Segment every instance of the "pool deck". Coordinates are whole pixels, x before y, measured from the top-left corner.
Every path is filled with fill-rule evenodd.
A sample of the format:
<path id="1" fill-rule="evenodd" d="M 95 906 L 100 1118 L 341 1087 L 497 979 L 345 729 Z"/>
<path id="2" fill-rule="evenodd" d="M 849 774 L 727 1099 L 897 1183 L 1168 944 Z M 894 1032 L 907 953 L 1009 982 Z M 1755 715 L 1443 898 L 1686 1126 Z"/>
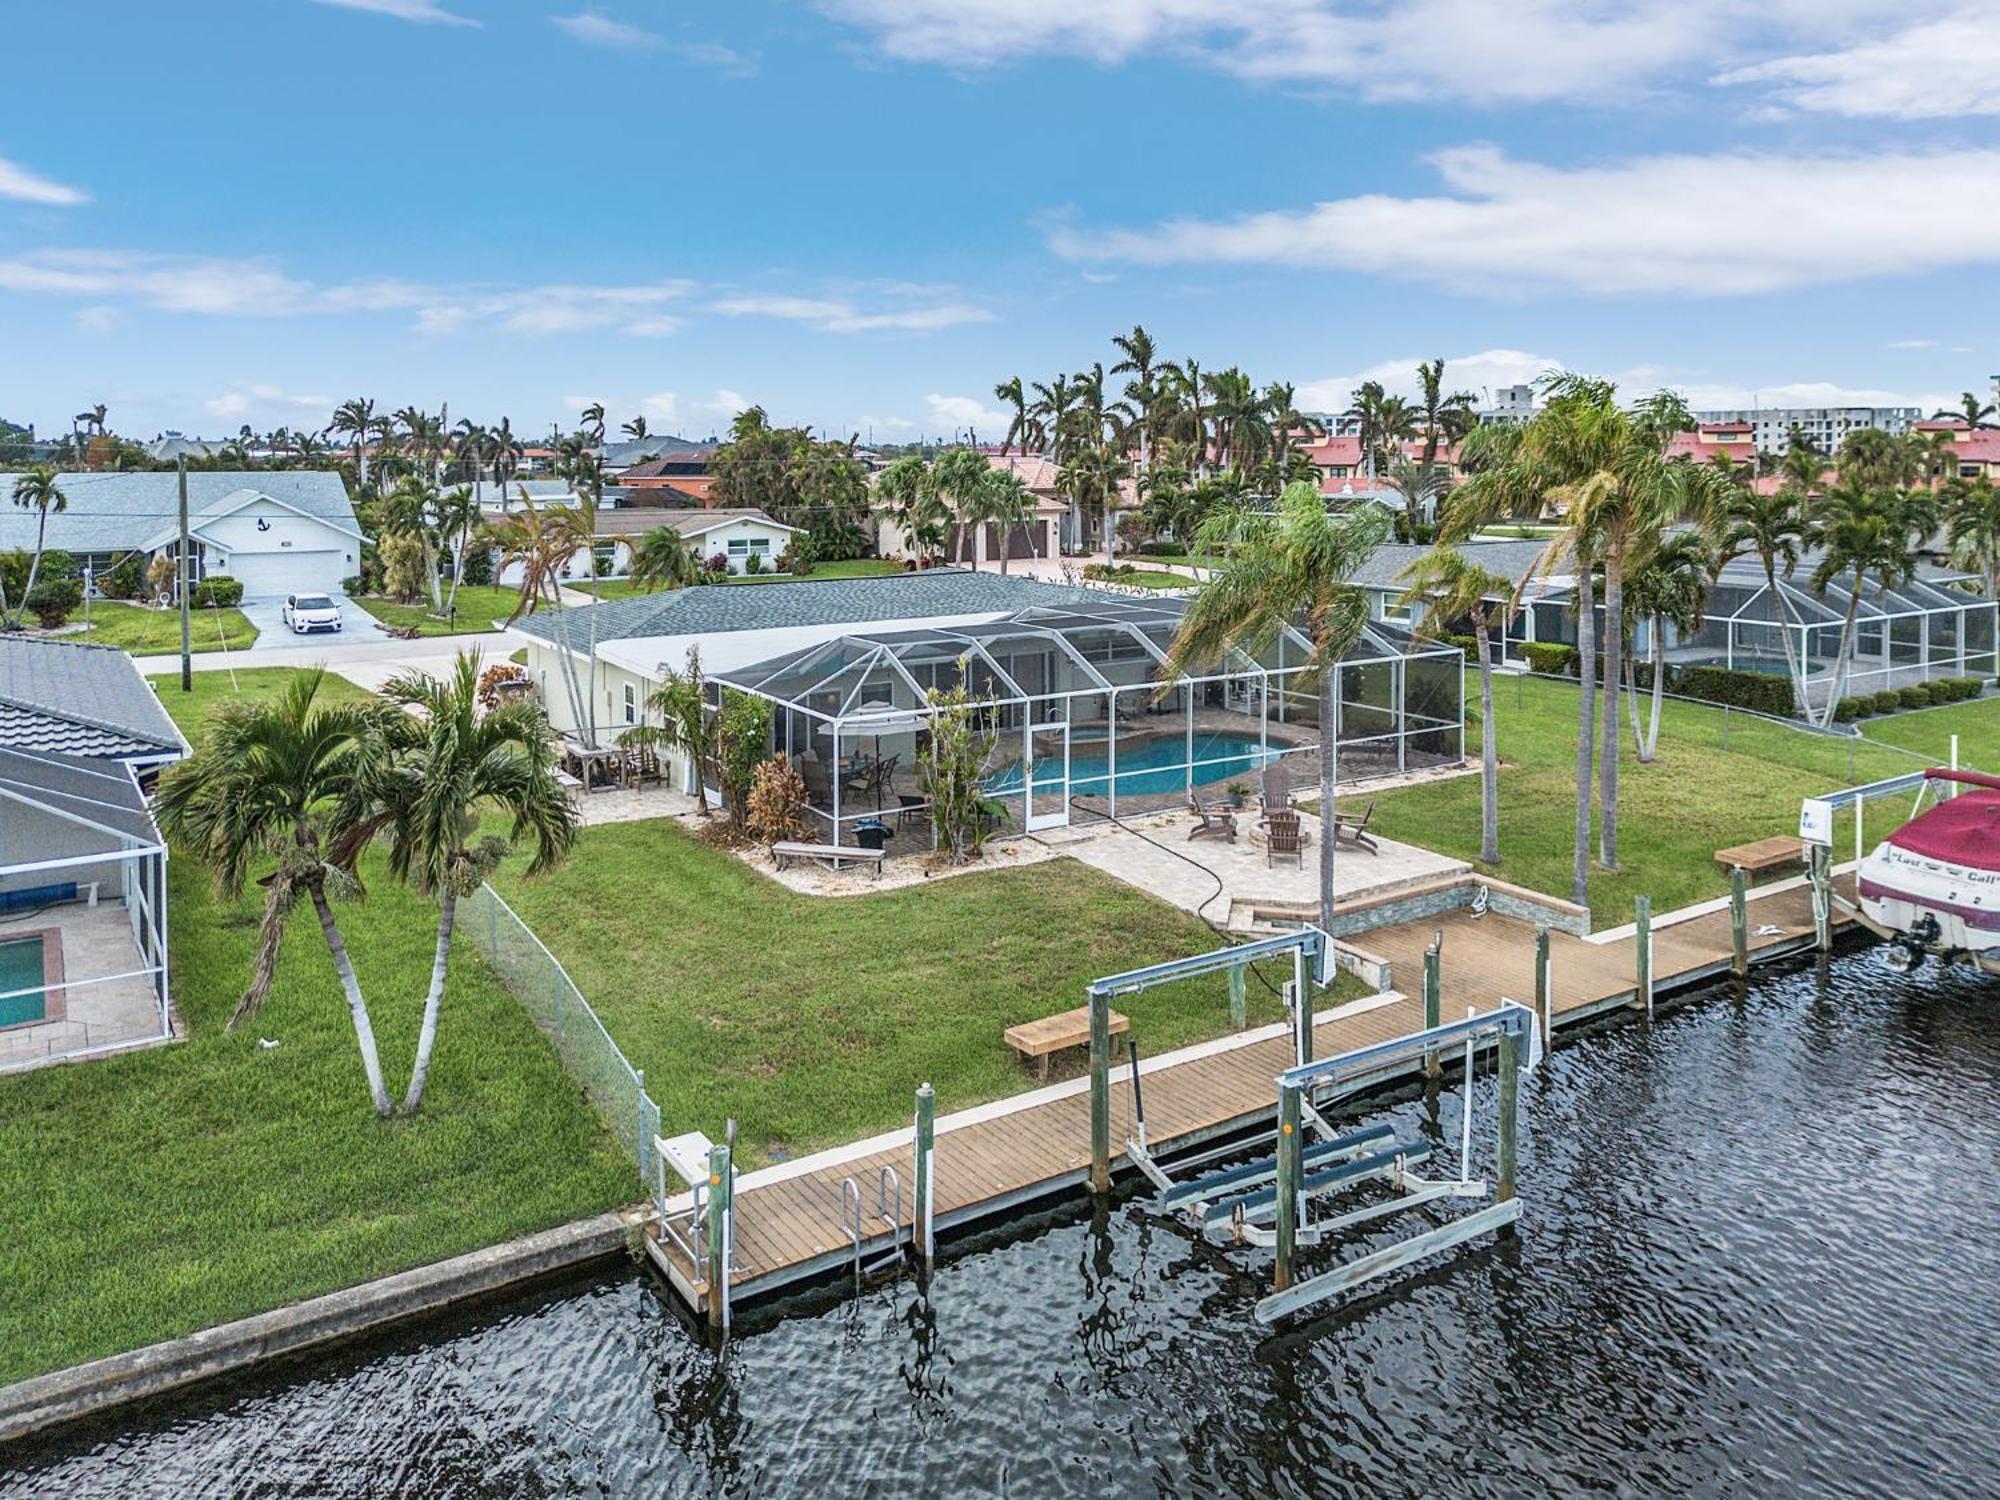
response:
<path id="1" fill-rule="evenodd" d="M 866 1215 L 860 1253 L 871 1263 L 910 1238 L 913 1132 L 907 1128 L 741 1175 L 736 1179 L 730 1301 L 734 1307 L 814 1278 L 852 1271 L 857 1251 L 842 1216 L 843 1184 L 851 1179 L 862 1191 Z M 938 1118 L 936 1123 L 934 1227 L 941 1234 L 1082 1186 L 1089 1169 L 1089 1079 L 1079 1078 Z M 1280 1022 L 1150 1059 L 1141 1065 L 1148 1131 L 1155 1156 L 1168 1156 L 1269 1124 L 1277 1074 L 1292 1062 L 1289 1028 Z M 1348 941 L 1387 961 L 1397 981 L 1414 988 L 1434 933 L 1444 933 L 1440 1011 L 1445 1020 L 1508 998 L 1532 1004 L 1535 926 L 1510 917 L 1459 910 L 1380 927 Z M 1566 1027 L 1637 1006 L 1635 934 L 1625 927 L 1587 937 L 1551 934 L 1551 1028 Z M 1654 924 L 1655 996 L 1727 974 L 1733 960 L 1727 900 L 1660 915 Z M 1421 1001 L 1394 988 L 1316 1017 L 1314 1053 L 1321 1057 L 1415 1032 L 1423 1026 Z M 1753 890 L 1748 901 L 1751 962 L 1766 963 L 1808 949 L 1814 944 L 1810 893 L 1801 879 Z M 650 1222 L 645 1238 L 649 1256 L 691 1309 L 704 1310 L 708 1297 L 698 1268 Z M 878 1177 L 885 1167 L 900 1175 L 905 1199 L 893 1242 L 886 1218 L 873 1216 Z M 1122 1067 L 1111 1076 L 1114 1171 L 1126 1168 L 1120 1141 L 1130 1118 L 1129 1077 Z M 1119 1002 L 1143 1030 L 1144 997 Z M 1836 890 L 1851 900 L 1854 882 L 1850 873 L 1837 877 Z M 687 1208 L 684 1195 L 668 1203 L 670 1213 Z M 1415 1066 L 1381 1080 L 1389 1084 L 1415 1072 Z"/>
<path id="2" fill-rule="evenodd" d="M 161 1035 L 160 1008 L 149 977 L 91 979 L 129 974 L 143 966 L 124 905 L 107 897 L 93 907 L 82 903 L 60 905 L 33 917 L 0 922 L 0 940 L 40 933 L 58 946 L 62 984 L 48 1021 L 0 1029 L 0 1072 L 39 1065 L 83 1052 L 156 1044 L 172 1039 Z"/>

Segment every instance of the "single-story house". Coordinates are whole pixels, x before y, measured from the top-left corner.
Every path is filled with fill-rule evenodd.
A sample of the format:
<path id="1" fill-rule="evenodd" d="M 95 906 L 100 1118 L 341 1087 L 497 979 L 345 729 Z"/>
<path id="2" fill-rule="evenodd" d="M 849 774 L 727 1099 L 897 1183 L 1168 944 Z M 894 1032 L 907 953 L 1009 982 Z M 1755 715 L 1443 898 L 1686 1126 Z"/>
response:
<path id="1" fill-rule="evenodd" d="M 754 557 L 761 571 L 774 571 L 799 528 L 777 522 L 758 509 L 687 509 L 634 506 L 598 511 L 597 522 L 599 571 L 617 576 L 629 571 L 633 544 L 652 530 L 665 525 L 677 530 L 704 564 L 717 557 L 725 559 L 732 574 L 744 574 Z"/>
<path id="2" fill-rule="evenodd" d="M 1072 515 L 1072 504 L 1057 493 L 1058 465 L 1046 456 L 989 452 L 983 455 L 995 471 L 1009 471 L 1020 477 L 1034 504 L 1027 525 L 1015 528 L 1006 540 L 1006 557 L 1011 560 L 1058 558 L 1067 550 L 1076 550 L 1072 539 L 1080 534 L 1084 519 Z M 977 565 L 997 562 L 1003 550 L 997 527 L 989 524 L 977 529 L 968 543 L 963 527 L 954 520 L 946 536 L 943 557 L 947 562 Z M 875 515 L 877 552 L 882 557 L 910 557 L 913 550 L 907 537 L 885 507 L 877 506 Z"/>
<path id="3" fill-rule="evenodd" d="M 193 579 L 223 574 L 241 580 L 248 598 L 272 598 L 295 592 L 336 592 L 358 569 L 364 538 L 341 476 L 333 471 L 188 472 L 187 477 Z M 46 546 L 67 551 L 94 574 L 107 570 L 122 556 L 135 550 L 148 556 L 173 555 L 178 549 L 178 475 L 172 471 L 64 473 L 58 482 L 67 506 L 47 516 Z M 0 508 L 0 551 L 29 550 L 35 545 L 37 517 L 34 511 L 9 504 Z"/>
<path id="4" fill-rule="evenodd" d="M 131 767 L 73 756 L 0 747 L 0 1071 L 160 1042 L 173 1036 L 168 984 L 166 848 Z"/>
<path id="5" fill-rule="evenodd" d="M 120 763 L 142 772 L 182 759 L 188 752 L 187 744 L 132 657 L 118 648 L 15 634 L 0 634 L 0 748 Z"/>

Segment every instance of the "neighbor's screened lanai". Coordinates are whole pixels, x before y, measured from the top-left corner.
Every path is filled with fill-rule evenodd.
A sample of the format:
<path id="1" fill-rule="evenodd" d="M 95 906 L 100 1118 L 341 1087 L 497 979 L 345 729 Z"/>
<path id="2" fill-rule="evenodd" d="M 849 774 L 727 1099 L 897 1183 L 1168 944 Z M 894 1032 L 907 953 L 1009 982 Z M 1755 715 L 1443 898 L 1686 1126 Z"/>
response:
<path id="1" fill-rule="evenodd" d="M 852 842 L 853 825 L 881 817 L 906 827 L 926 815 L 915 762 L 934 715 L 928 695 L 965 683 L 994 742 L 984 782 L 1004 831 L 1029 830 L 1179 805 L 1191 791 L 1219 797 L 1238 784 L 1255 790 L 1266 767 L 1280 766 L 1293 787 L 1315 782 L 1320 741 L 1316 689 L 1308 677 L 1309 641 L 1291 628 L 1254 647 L 1233 649 L 1205 671 L 1163 683 L 1161 674 L 1182 610 L 1180 600 L 1107 600 L 1102 604 L 1025 610 L 998 622 L 853 633 L 717 677 L 715 683 L 759 696 L 774 705 L 772 748 L 792 755 L 805 780 L 820 834 L 831 842 Z M 1339 770 L 1343 779 L 1454 762 L 1462 753 L 1463 654 L 1372 623 L 1338 669 Z"/>

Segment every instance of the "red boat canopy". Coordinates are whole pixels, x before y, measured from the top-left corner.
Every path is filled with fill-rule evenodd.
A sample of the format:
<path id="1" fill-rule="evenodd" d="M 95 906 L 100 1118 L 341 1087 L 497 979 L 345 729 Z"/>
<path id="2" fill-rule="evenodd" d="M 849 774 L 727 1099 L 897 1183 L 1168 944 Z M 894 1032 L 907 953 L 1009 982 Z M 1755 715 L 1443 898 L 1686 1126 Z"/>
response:
<path id="1" fill-rule="evenodd" d="M 1908 852 L 1931 859 L 1983 870 L 2000 870 L 2000 790 L 1968 791 L 1940 804 L 1889 836 L 1888 843 Z"/>

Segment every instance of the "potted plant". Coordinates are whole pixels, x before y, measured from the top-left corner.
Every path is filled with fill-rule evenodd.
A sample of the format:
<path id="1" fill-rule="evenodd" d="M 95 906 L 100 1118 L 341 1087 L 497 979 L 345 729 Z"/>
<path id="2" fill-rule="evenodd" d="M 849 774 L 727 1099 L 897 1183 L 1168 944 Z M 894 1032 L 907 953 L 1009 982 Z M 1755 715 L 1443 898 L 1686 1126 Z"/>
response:
<path id="1" fill-rule="evenodd" d="M 1247 784 L 1240 782 L 1231 782 L 1226 786 L 1227 802 L 1233 808 L 1242 808 L 1249 794 L 1249 788 Z"/>

